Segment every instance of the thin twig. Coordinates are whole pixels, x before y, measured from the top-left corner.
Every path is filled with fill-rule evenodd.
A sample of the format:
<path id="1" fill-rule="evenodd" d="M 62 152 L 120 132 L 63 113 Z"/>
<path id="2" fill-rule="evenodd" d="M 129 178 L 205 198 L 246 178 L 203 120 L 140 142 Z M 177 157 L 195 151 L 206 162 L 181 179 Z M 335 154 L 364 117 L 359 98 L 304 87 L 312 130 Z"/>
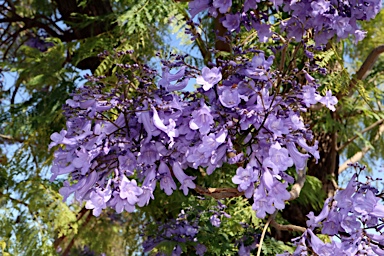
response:
<path id="1" fill-rule="evenodd" d="M 263 229 L 260 240 L 258 247 L 257 256 L 260 256 L 261 252 L 262 246 L 263 241 L 268 227 L 271 222 L 275 217 L 277 213 L 277 211 L 275 211 L 275 213 L 270 216 Z"/>
<path id="2" fill-rule="evenodd" d="M 13 14 L 16 9 L 14 3 L 10 0 L 6 0 L 6 1 L 9 5 L 11 7 Z"/>
<path id="3" fill-rule="evenodd" d="M 286 225 L 282 225 L 278 223 L 273 219 L 272 219 L 271 223 L 270 223 L 272 227 L 278 230 L 283 231 L 295 231 L 304 233 L 306 230 L 306 228 L 290 224 Z"/>
<path id="4" fill-rule="evenodd" d="M 189 15 L 187 11 L 184 9 L 179 8 L 180 11 L 182 12 L 183 18 L 186 22 L 189 22 L 187 24 L 190 28 L 191 33 L 194 37 L 197 45 L 206 65 L 211 61 L 211 53 L 208 51 L 206 46 L 195 26 L 193 21 L 191 20 Z M 174 1 L 178 2 L 177 0 Z"/>
<path id="5" fill-rule="evenodd" d="M 5 193 L 0 192 L 0 197 L 4 196 L 5 197 L 12 201 L 17 203 L 20 204 L 21 204 L 29 208 L 29 204 L 25 202 L 18 199 L 12 197 L 8 194 L 3 194 Z"/>
<path id="6" fill-rule="evenodd" d="M 360 134 L 362 134 L 371 130 L 377 126 L 382 124 L 383 122 L 384 124 L 384 119 L 382 119 L 378 121 L 367 127 L 360 132 Z M 360 136 L 356 135 L 351 138 L 347 140 L 347 142 L 342 145 L 341 146 L 336 148 L 336 152 L 337 150 L 338 152 L 342 150 L 351 143 L 357 138 Z"/>
<path id="7" fill-rule="evenodd" d="M 338 171 L 339 174 L 346 170 L 348 168 L 349 164 L 352 164 L 360 161 L 364 156 L 371 148 L 372 147 L 366 146 L 362 149 L 362 150 L 356 153 L 350 158 L 340 165 Z M 374 140 L 372 141 L 376 141 L 379 140 L 381 136 L 384 132 L 384 124 L 383 124 L 381 125 L 380 125 L 378 133 L 376 134 Z"/>
<path id="8" fill-rule="evenodd" d="M 0 134 L 0 139 L 10 142 L 16 142 L 23 143 L 24 141 L 23 139 L 15 138 L 11 136 L 2 134 Z"/>

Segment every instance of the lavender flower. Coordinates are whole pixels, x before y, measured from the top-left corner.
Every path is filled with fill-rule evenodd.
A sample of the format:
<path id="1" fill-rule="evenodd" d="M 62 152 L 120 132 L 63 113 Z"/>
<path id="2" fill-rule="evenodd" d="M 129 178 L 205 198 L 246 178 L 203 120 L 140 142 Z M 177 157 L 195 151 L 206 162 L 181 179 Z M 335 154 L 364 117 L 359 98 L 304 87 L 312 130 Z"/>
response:
<path id="1" fill-rule="evenodd" d="M 221 93 L 221 94 L 219 97 L 219 99 L 222 105 L 228 108 L 236 107 L 240 102 L 240 99 L 239 94 L 237 89 L 227 88 L 225 88 Z"/>
<path id="2" fill-rule="evenodd" d="M 210 4 L 210 0 L 194 0 L 190 2 L 189 3 L 189 11 L 191 15 L 191 19 L 199 13 L 209 8 Z"/>
<path id="3" fill-rule="evenodd" d="M 220 13 L 226 13 L 228 10 L 232 5 L 232 0 L 213 0 L 213 5 L 214 7 L 219 9 Z"/>
<path id="4" fill-rule="evenodd" d="M 173 167 L 173 171 L 175 175 L 178 180 L 182 185 L 181 184 L 180 190 L 181 188 L 186 196 L 188 193 L 188 189 L 193 189 L 197 186 L 193 183 L 192 179 L 193 180 L 197 177 L 192 177 L 185 174 L 181 168 L 180 164 L 176 162 L 174 162 Z"/>
<path id="5" fill-rule="evenodd" d="M 206 104 L 203 104 L 201 108 L 192 112 L 192 118 L 189 123 L 189 127 L 193 130 L 195 130 L 199 129 L 200 133 L 204 135 L 208 133 L 210 131 L 210 127 L 214 122 L 214 121 L 209 109 Z"/>
<path id="6" fill-rule="evenodd" d="M 303 86 L 303 94 L 302 99 L 307 108 L 308 107 L 311 105 L 316 104 L 318 101 L 318 96 L 320 96 L 316 93 L 316 89 L 310 86 Z"/>
<path id="7" fill-rule="evenodd" d="M 206 67 L 205 66 L 202 70 L 202 76 L 197 77 L 196 80 L 197 84 L 199 84 L 203 85 L 203 89 L 206 91 L 210 89 L 215 85 L 222 79 L 222 75 L 220 69 L 216 67 L 210 69 Z"/>
<path id="8" fill-rule="evenodd" d="M 159 166 L 158 171 L 161 177 L 160 184 L 160 188 L 168 195 L 170 195 L 174 192 L 172 191 L 177 189 L 176 185 L 172 177 L 169 169 L 166 163 L 162 162 L 161 162 Z"/>
<path id="9" fill-rule="evenodd" d="M 118 157 L 119 162 L 119 166 L 120 170 L 124 171 L 129 176 L 133 174 L 136 167 L 137 167 L 137 163 L 136 156 L 134 156 L 132 152 L 128 152 L 124 155 L 122 155 Z"/>
<path id="10" fill-rule="evenodd" d="M 264 167 L 268 167 L 272 169 L 274 174 L 278 174 L 280 171 L 284 171 L 289 167 L 293 165 L 293 160 L 288 155 L 288 150 L 284 148 L 282 148 L 280 144 L 276 142 L 276 143 L 272 145 L 269 151 L 269 157 L 268 157 L 263 161 L 263 165 Z"/>
<path id="11" fill-rule="evenodd" d="M 384 225 L 374 214 L 377 205 L 381 205 L 377 208 L 384 208 L 383 204 L 376 204 L 380 200 L 371 190 L 373 189 L 368 181 L 366 184 L 359 182 L 356 173 L 348 184 L 346 189 L 337 192 L 334 198 L 331 197 L 327 199 L 319 216 L 315 216 L 312 212 L 308 215 L 309 219 L 307 222 L 308 229 L 300 238 L 300 244 L 297 248 L 294 255 L 298 253 L 306 251 L 309 246 L 317 255 L 330 255 L 335 253 L 338 255 L 356 255 L 368 253 L 368 255 L 375 255 L 375 251 L 382 250 L 374 245 L 379 244 L 384 240 L 370 233 L 371 227 Z M 339 236 L 339 242 L 325 243 L 320 240 L 312 231 L 315 227 L 321 227 L 321 233 L 329 235 L 335 235 L 341 232 L 347 232 L 350 236 Z M 361 165 L 356 167 L 362 169 Z M 370 241 L 369 245 L 365 241 Z"/>
<path id="12" fill-rule="evenodd" d="M 252 166 L 248 165 L 247 165 L 245 169 L 241 167 L 238 168 L 236 172 L 236 175 L 232 178 L 232 182 L 239 185 L 239 191 L 243 191 L 247 190 L 249 186 L 256 181 L 258 177 L 255 174 Z"/>
<path id="13" fill-rule="evenodd" d="M 66 198 L 74 193 L 76 200 L 82 202 L 98 216 L 105 207 L 112 207 L 118 212 L 135 210 L 136 205 L 143 207 L 155 198 L 153 193 L 159 181 L 161 189 L 169 196 L 177 189 L 183 190 L 184 195 L 188 195 L 190 189 L 195 189 L 203 177 L 196 169 L 203 168 L 208 175 L 214 172 L 222 172 L 221 166 L 226 163 L 232 164 L 244 162 L 244 166 L 237 169 L 231 180 L 246 197 L 254 200 L 252 207 L 256 212 L 257 217 L 261 218 L 285 207 L 285 201 L 291 197 L 286 188 L 295 181 L 286 171 L 295 164 L 297 170 L 304 170 L 309 156 L 319 159 L 318 142 L 312 142 L 314 135 L 300 116 L 312 105 L 320 102 L 333 111 L 338 100 L 328 90 L 325 96 L 320 96 L 318 90 L 320 86 L 308 70 L 313 71 L 312 59 L 303 69 L 281 71 L 272 54 L 268 56 L 254 44 L 248 48 L 248 41 L 243 46 L 234 45 L 231 54 L 208 63 L 211 68 L 204 67 L 198 76 L 198 68 L 185 61 L 186 56 L 172 54 L 169 60 L 162 60 L 162 75 L 158 82 L 157 72 L 142 64 L 116 64 L 122 69 L 129 71 L 116 74 L 116 84 L 112 86 L 105 84 L 101 78 L 89 77 L 89 85 L 79 88 L 65 104 L 64 113 L 67 120 L 67 128 L 59 133 L 52 134 L 50 147 L 59 146 L 54 155 L 51 180 L 63 174 L 69 177 L 60 192 Z M 229 31 L 220 40 L 240 39 L 238 32 L 245 30 L 256 30 L 260 42 L 266 42 L 271 38 L 277 41 L 271 51 L 281 55 L 281 42 L 284 37 L 288 45 L 294 40 L 307 42 L 302 49 L 309 58 L 333 37 L 338 39 L 353 35 L 357 41 L 365 35 L 359 28 L 357 21 L 371 19 L 377 14 L 380 0 L 332 2 L 328 1 L 272 1 L 272 5 L 264 5 L 257 15 L 250 10 L 257 8 L 258 0 L 243 1 L 245 5 L 232 7 L 232 0 L 196 0 L 189 3 L 192 17 L 205 10 L 214 17 L 220 12 L 224 18 L 219 21 Z M 364 250 L 369 252 L 381 249 L 369 245 L 364 225 L 379 226 L 384 215 L 384 206 L 380 203 L 375 191 L 369 185 L 356 182 L 349 184 L 345 191 L 340 191 L 326 204 L 319 216 L 309 215 L 308 225 L 312 231 L 315 227 L 330 235 L 347 231 L 351 233 L 349 241 L 343 240 L 342 245 L 335 243 L 320 243 L 309 230 L 300 238 L 299 253 L 304 253 L 309 245 L 317 254 L 344 251 L 351 255 Z M 182 218 L 167 231 L 167 237 L 173 237 L 175 242 L 182 242 L 196 235 L 197 227 L 190 223 L 183 223 Z M 193 76 L 201 87 L 193 92 L 180 92 Z M 277 12 L 289 18 L 283 21 L 277 15 L 274 24 L 280 24 L 280 28 L 271 25 L 267 14 Z M 217 226 L 221 215 L 228 217 L 221 209 L 216 211 L 211 220 Z M 133 94 L 125 91 L 133 84 L 138 85 Z M 160 242 L 156 239 L 149 243 L 147 249 L 151 248 Z M 175 254 L 181 254 L 180 247 L 175 247 Z M 229 152 L 237 157 L 226 157 Z"/>
<path id="14" fill-rule="evenodd" d="M 323 104 L 332 111 L 334 111 L 336 110 L 334 106 L 335 105 L 336 105 L 338 101 L 336 97 L 334 96 L 332 96 L 332 92 L 329 90 L 325 93 L 327 94 L 323 97 L 319 97 L 318 101 Z"/>
<path id="15" fill-rule="evenodd" d="M 175 121 L 173 119 L 169 119 L 168 122 L 169 122 L 168 126 L 164 124 L 164 123 L 160 118 L 157 111 L 154 107 L 152 107 L 153 111 L 153 122 L 156 127 L 167 134 L 170 139 L 170 145 L 173 145 L 174 143 L 174 138 L 178 136 L 179 135 L 177 130 L 175 129 L 176 125 Z"/>
<path id="16" fill-rule="evenodd" d="M 105 188 L 107 189 L 103 189 L 99 188 L 95 190 L 90 193 L 90 200 L 88 200 L 85 206 L 88 209 L 93 209 L 93 214 L 94 216 L 98 216 L 102 213 L 100 212 L 107 207 L 107 203 L 111 197 L 111 191 L 109 187 Z"/>
<path id="17" fill-rule="evenodd" d="M 228 31 L 234 31 L 238 29 L 240 24 L 240 15 L 238 14 L 227 14 L 225 17 L 225 19 L 222 24 L 223 24 L 224 27 L 227 28 Z"/>
<path id="18" fill-rule="evenodd" d="M 216 214 L 215 214 L 211 216 L 210 219 L 211 224 L 216 227 L 220 227 L 221 223 L 221 221 Z"/>
<path id="19" fill-rule="evenodd" d="M 244 12 L 247 12 L 248 10 L 257 9 L 257 3 L 261 2 L 259 1 L 261 0 L 245 0 L 244 5 Z"/>
<path id="20" fill-rule="evenodd" d="M 143 190 L 137 186 L 136 180 L 133 180 L 129 181 L 124 175 L 123 178 L 121 182 L 119 187 L 120 191 L 119 195 L 121 199 L 126 199 L 126 203 L 128 203 L 128 206 L 131 206 L 130 209 L 133 209 L 133 207 L 139 200 L 138 195 L 139 197 L 142 193 L 143 195 Z"/>
<path id="21" fill-rule="evenodd" d="M 267 24 L 257 23 L 259 22 L 253 22 L 252 25 L 254 29 L 258 32 L 258 35 L 259 41 L 264 43 L 268 41 L 268 40 L 272 35 L 273 34 L 270 28 L 271 28 L 271 26 Z"/>
<path id="22" fill-rule="evenodd" d="M 184 78 L 185 72 L 186 67 L 184 66 L 176 73 L 175 74 L 171 74 L 168 67 L 164 67 L 163 69 L 163 73 L 162 78 L 159 82 L 158 85 L 163 87 L 168 91 L 175 91 L 184 89 L 187 85 L 189 80 L 188 78 L 183 79 L 181 82 L 174 84 L 170 84 L 173 82 L 181 79 Z"/>
<path id="23" fill-rule="evenodd" d="M 205 246 L 202 244 L 197 244 L 195 248 L 196 248 L 196 254 L 200 256 L 203 256 L 207 250 L 206 246 Z"/>

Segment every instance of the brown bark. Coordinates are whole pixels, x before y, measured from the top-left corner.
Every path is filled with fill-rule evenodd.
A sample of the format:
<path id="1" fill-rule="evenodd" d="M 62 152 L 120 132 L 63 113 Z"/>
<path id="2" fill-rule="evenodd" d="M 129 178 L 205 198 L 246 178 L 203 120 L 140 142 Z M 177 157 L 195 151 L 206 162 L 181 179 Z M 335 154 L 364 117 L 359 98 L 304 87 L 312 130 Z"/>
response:
<path id="1" fill-rule="evenodd" d="M 58 9 L 65 23 L 72 28 L 73 32 L 70 37 L 69 35 L 66 40 L 77 40 L 95 36 L 107 31 L 107 30 L 111 28 L 110 22 L 109 20 L 96 22 L 90 24 L 84 27 L 83 25 L 84 21 L 83 18 L 77 17 L 75 15 L 86 15 L 92 17 L 100 17 L 105 16 L 112 13 L 113 11 L 109 1 L 107 0 L 94 0 L 88 1 L 88 4 L 84 7 L 79 7 L 76 0 L 68 0 L 64 1 L 60 0 L 55 0 Z"/>
<path id="2" fill-rule="evenodd" d="M 317 139 L 319 142 L 319 147 L 320 159 L 317 164 L 313 158 L 308 164 L 308 175 L 314 176 L 318 178 L 323 184 L 323 191 L 326 192 L 327 196 L 333 196 L 336 190 L 335 181 L 337 185 L 338 179 L 338 172 L 339 156 L 336 147 L 337 143 L 336 132 L 328 132 L 326 133 L 321 133 L 316 135 Z"/>
<path id="3" fill-rule="evenodd" d="M 214 198 L 218 200 L 220 199 L 237 197 L 241 196 L 245 193 L 241 192 L 239 192 L 237 188 L 205 188 L 198 185 L 196 185 L 195 191 L 202 195 L 209 196 Z"/>
<path id="4" fill-rule="evenodd" d="M 78 235 L 74 235 L 70 242 L 69 243 L 66 247 L 63 253 L 62 252 L 62 256 L 68 256 L 74 244 L 75 240 L 77 236 Z M 81 226 L 80 229 L 80 230 L 85 228 L 86 226 L 91 220 L 93 216 L 91 212 L 92 211 L 88 211 L 88 215 L 84 222 Z"/>
<path id="5" fill-rule="evenodd" d="M 231 52 L 231 48 L 230 44 L 220 39 L 221 38 L 229 37 L 225 34 L 229 31 L 221 24 L 223 23 L 219 21 L 225 16 L 223 14 L 219 13 L 217 17 L 215 18 L 214 23 L 214 27 L 216 32 L 217 38 L 215 44 L 215 48 L 216 50 L 230 53 Z"/>

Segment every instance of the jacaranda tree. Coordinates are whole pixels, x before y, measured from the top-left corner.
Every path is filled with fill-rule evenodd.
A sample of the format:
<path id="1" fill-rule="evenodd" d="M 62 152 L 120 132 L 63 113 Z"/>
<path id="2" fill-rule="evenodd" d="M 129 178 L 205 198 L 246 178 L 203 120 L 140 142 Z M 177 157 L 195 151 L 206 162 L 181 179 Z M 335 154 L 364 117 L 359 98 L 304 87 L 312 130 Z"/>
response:
<path id="1" fill-rule="evenodd" d="M 366 175 L 370 168 L 357 163 L 376 143 L 381 144 L 384 116 L 381 110 L 383 92 L 380 88 L 380 79 L 371 70 L 383 48 L 379 46 L 371 52 L 354 75 L 350 76 L 343 64 L 349 50 L 354 54 L 350 43 L 357 43 L 365 37 L 362 22 L 372 20 L 380 11 L 381 1 L 321 1 L 195 0 L 188 3 L 188 14 L 183 4 L 177 5 L 184 21 L 184 31 L 202 55 L 202 64 L 187 54 L 159 51 L 155 57 L 161 67 L 157 69 L 144 58 L 139 58 L 141 49 L 106 49 L 98 54 L 98 63 L 111 63 L 102 69 L 95 67 L 93 74 L 86 76 L 87 82 L 72 92 L 63 106 L 65 128 L 52 134 L 49 149 L 55 149 L 51 166 L 51 182 L 60 181 L 59 193 L 74 206 L 85 206 L 78 214 L 91 210 L 94 216 L 124 223 L 124 227 L 133 227 L 131 236 L 141 245 L 135 252 L 176 255 L 384 255 L 383 221 L 384 215 L 383 194 L 376 186 L 381 181 Z M 344 188 L 339 188 L 339 175 L 346 170 L 350 166 L 350 175 L 344 181 Z M 60 254 L 60 238 L 66 239 L 67 234 L 59 234 L 53 245 Z M 364 84 L 368 75 L 377 79 Z M 372 160 L 381 155 L 372 150 Z M 72 246 L 67 246 L 63 254 L 68 254 Z M 47 52 L 54 44 L 45 44 Z"/>
<path id="2" fill-rule="evenodd" d="M 227 246 L 220 248 L 205 241 L 211 236 L 204 232 L 208 218 L 213 229 L 220 229 L 222 218 L 232 218 L 224 209 L 230 206 L 221 203 L 214 209 L 199 209 L 189 206 L 176 217 L 164 223 L 157 221 L 155 234 L 144 235 L 143 242 L 146 252 L 166 242 L 172 243 L 174 255 L 195 250 L 197 254 L 213 251 L 227 254 L 238 249 L 239 254 L 249 254 L 253 248 L 260 254 L 266 230 L 272 221 L 277 228 L 303 232 L 296 242 L 295 254 L 328 254 L 336 252 L 342 255 L 383 253 L 380 236 L 367 231 L 372 228 L 380 232 L 384 210 L 378 190 L 358 180 L 358 175 L 354 175 L 345 190 L 341 192 L 326 188 L 329 196 L 320 214 L 308 213 L 307 229 L 297 226 L 280 226 L 275 219 L 279 210 L 284 210 L 286 202 L 297 198 L 304 183 L 308 159 L 312 157 L 316 163 L 320 158 L 317 141 L 309 124 L 308 110 L 324 106 L 335 113 L 338 99 L 332 94 L 332 88 L 320 84 L 316 76 L 326 75 L 327 70 L 317 63 L 327 58 L 317 54 L 331 47 L 329 41 L 342 39 L 353 35 L 357 43 L 366 34 L 358 28 L 357 20 L 370 20 L 378 13 L 381 2 L 284 1 L 266 2 L 246 1 L 242 4 L 229 1 L 193 1 L 188 4 L 192 19 L 206 10 L 217 21 L 213 30 L 222 49 L 205 50 L 206 66 L 201 69 L 189 64 L 183 55 L 163 56 L 161 74 L 141 63 L 125 64 L 123 57 L 114 69 L 115 77 L 89 76 L 89 84 L 78 89 L 64 107 L 68 128 L 51 136 L 51 146 L 62 145 L 56 152 L 52 170 L 53 178 L 67 173 L 73 183 L 66 181 L 60 191 L 65 199 L 74 193 L 74 197 L 97 216 L 106 208 L 114 208 L 118 214 L 123 211 L 134 212 L 137 206 L 144 207 L 157 198 L 155 191 L 163 190 L 170 202 L 175 190 L 180 189 L 186 197 L 194 190 L 199 194 L 217 199 L 240 197 L 248 202 L 260 220 L 269 216 L 262 232 L 248 231 L 258 226 L 244 227 L 248 234 L 238 238 L 236 233 L 227 238 Z M 313 232 L 338 237 L 340 241 L 323 242 Z M 183 90 L 192 78 L 196 78 L 197 89 L 192 92 Z M 200 40 L 204 31 L 187 29 L 193 40 Z M 239 186 L 211 188 L 214 176 L 222 186 L 231 182 Z M 329 147 L 326 164 L 335 160 L 335 148 Z M 129 58 L 130 51 L 112 53 L 115 60 L 122 56 Z M 331 143 L 336 141 L 331 131 L 325 131 Z M 198 27 L 200 23 L 190 20 L 191 27 Z M 343 94 L 343 88 L 334 88 L 336 93 Z M 364 169 L 356 164 L 358 174 Z M 108 57 L 110 53 L 106 52 L 99 57 Z M 250 43 L 250 35 L 255 42 Z M 244 240 L 251 240 L 248 245 Z"/>

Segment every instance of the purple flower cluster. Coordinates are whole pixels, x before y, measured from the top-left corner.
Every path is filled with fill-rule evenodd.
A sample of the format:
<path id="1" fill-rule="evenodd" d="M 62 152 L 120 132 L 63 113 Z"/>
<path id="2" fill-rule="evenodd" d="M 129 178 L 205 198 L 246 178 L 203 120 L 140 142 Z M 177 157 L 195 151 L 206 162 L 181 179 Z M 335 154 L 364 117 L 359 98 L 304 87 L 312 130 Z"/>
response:
<path id="1" fill-rule="evenodd" d="M 146 206 L 153 197 L 153 192 L 159 181 L 161 190 L 170 196 L 177 187 L 187 196 L 189 189 L 195 189 L 195 174 L 184 172 L 202 167 L 210 175 L 225 162 L 236 164 L 241 158 L 245 163 L 244 167 L 239 167 L 233 180 L 248 198 L 253 197 L 257 216 L 261 218 L 277 209 L 283 209 L 285 200 L 290 199 L 286 187 L 294 180 L 284 172 L 295 164 L 298 170 L 303 169 L 310 154 L 300 152 L 298 146 L 318 159 L 317 145 L 309 146 L 306 141 L 312 141 L 312 135 L 300 118 L 300 114 L 306 107 L 333 96 L 322 97 L 316 91 L 317 85 L 312 80 L 303 86 L 289 79 L 293 89 L 282 96 L 275 87 L 281 77 L 271 70 L 273 56 L 266 58 L 264 52 L 258 51 L 250 60 L 244 58 L 224 64 L 232 70 L 224 80 L 219 67 L 203 68 L 200 76 L 184 64 L 181 56 L 176 66 L 170 62 L 164 62 L 163 75 L 155 87 L 156 72 L 144 66 L 120 66 L 125 70 L 135 70 L 142 73 L 135 78 L 137 83 L 141 83 L 143 88 L 134 87 L 135 93 L 131 95 L 127 93 L 135 83 L 122 74 L 115 88 L 108 92 L 100 79 L 92 86 L 80 88 L 67 103 L 65 108 L 67 119 L 67 129 L 52 135 L 50 147 L 62 145 L 56 152 L 52 169 L 53 179 L 62 174 L 69 174 L 77 183 L 70 185 L 67 181 L 59 191 L 66 198 L 73 193 L 78 201 L 86 201 L 86 207 L 94 210 L 94 214 L 98 216 L 105 207 L 112 207 L 118 212 L 126 211 L 131 212 L 138 206 Z M 195 92 L 178 93 L 173 89 L 191 76 L 198 76 L 196 81 L 203 86 Z M 228 159 L 227 154 L 232 152 L 243 157 Z M 173 68 L 180 69 L 174 74 L 170 73 Z M 329 108 L 334 102 L 327 102 Z"/>
<path id="2" fill-rule="evenodd" d="M 375 0 L 341 1 L 333 0 L 329 1 L 323 0 L 314 0 L 299 1 L 283 0 L 282 5 L 283 11 L 290 13 L 291 18 L 282 23 L 282 27 L 287 33 L 289 38 L 295 38 L 298 42 L 305 36 L 307 36 L 308 31 L 312 31 L 316 45 L 326 44 L 331 38 L 335 36 L 339 39 L 345 38 L 351 34 L 355 36 L 356 41 L 362 40 L 365 36 L 365 32 L 361 31 L 357 23 L 358 20 L 369 20 L 375 17 L 379 11 L 381 6 L 381 0 Z"/>
<path id="3" fill-rule="evenodd" d="M 188 221 L 188 209 L 181 211 L 176 219 L 169 220 L 165 223 L 159 225 L 155 234 L 156 235 L 146 237 L 145 241 L 143 243 L 144 252 L 149 252 L 162 242 L 167 241 L 174 242 L 178 244 L 190 242 L 195 245 L 196 253 L 198 255 L 204 255 L 206 250 L 205 246 L 198 242 L 196 236 L 199 231 L 199 216 L 196 217 L 193 222 Z M 172 255 L 181 255 L 181 246 L 175 246 L 174 250 Z"/>
<path id="4" fill-rule="evenodd" d="M 332 198 L 327 199 L 321 212 L 318 216 L 314 216 L 313 212 L 307 215 L 309 219 L 307 223 L 308 228 L 304 234 L 296 240 L 297 248 L 293 255 L 306 255 L 310 250 L 319 255 L 384 255 L 384 236 L 383 232 L 384 226 L 384 207 L 379 196 L 379 191 L 371 186 L 372 179 L 368 179 L 366 183 L 358 182 L 358 175 L 355 174 L 347 185 L 346 189 L 337 191 L 336 195 Z M 325 243 L 318 238 L 313 232 L 320 229 L 322 234 L 337 237 L 339 241 L 333 239 L 331 243 Z M 361 170 L 363 167 L 356 165 L 354 166 Z M 282 255 L 290 255 L 292 254 L 286 253 Z"/>
<path id="5" fill-rule="evenodd" d="M 157 225 L 157 229 L 153 235 L 146 236 L 143 244 L 144 252 L 149 252 L 163 242 L 173 242 L 177 244 L 174 248 L 172 255 L 181 255 L 182 252 L 180 244 L 187 244 L 195 249 L 197 255 L 204 255 L 207 250 L 206 246 L 200 242 L 197 236 L 202 225 L 199 223 L 203 215 L 211 215 L 209 220 L 213 227 L 220 227 L 221 222 L 220 217 L 224 216 L 228 218 L 232 217 L 224 211 L 227 205 L 223 205 L 219 200 L 218 205 L 203 211 L 197 211 L 191 207 L 181 210 L 176 219 L 169 219 L 166 223 Z"/>
<path id="6" fill-rule="evenodd" d="M 54 154 L 51 180 L 65 174 L 66 180 L 60 191 L 65 200 L 71 195 L 98 216 L 108 207 L 115 209 L 116 213 L 135 211 L 136 206 L 143 207 L 154 199 L 154 192 L 157 187 L 169 196 L 177 189 L 188 195 L 190 189 L 195 189 L 201 177 L 222 171 L 223 164 L 231 165 L 232 181 L 246 198 L 253 198 L 252 207 L 259 219 L 284 208 L 291 196 L 287 189 L 295 180 L 286 172 L 290 167 L 303 172 L 309 158 L 319 159 L 318 147 L 311 130 L 301 117 L 312 105 L 320 103 L 333 112 L 338 101 L 329 89 L 323 96 L 318 92 L 319 84 L 308 72 L 320 70 L 309 62 L 300 65 L 301 69 L 282 66 L 269 51 L 233 45 L 230 56 L 209 63 L 203 68 L 195 67 L 187 63 L 184 56 L 172 55 L 169 60 L 162 60 L 162 70 L 161 75 L 144 64 L 119 64 L 112 85 L 107 77 L 88 77 L 89 83 L 75 92 L 63 108 L 67 120 L 66 129 L 51 135 L 50 148 L 58 146 Z M 240 13 L 232 9 L 232 0 L 193 0 L 189 4 L 192 17 L 205 10 L 214 17 L 221 17 L 222 24 L 230 33 L 239 32 L 242 25 L 247 30 L 255 29 L 260 42 L 266 42 L 272 35 L 278 46 L 271 48 L 278 58 L 280 49 L 293 40 L 306 42 L 313 39 L 317 46 L 324 44 L 334 36 L 339 39 L 353 34 L 359 41 L 364 34 L 356 25 L 357 20 L 369 20 L 377 14 L 381 1 L 376 0 L 336 1 L 304 1 L 276 0 L 268 8 L 286 13 L 288 18 L 281 22 L 281 36 L 274 33 L 268 18 L 268 11 L 253 12 L 262 2 L 258 0 L 245 0 Z M 370 183 L 360 183 L 355 176 L 346 189 L 327 200 L 320 215 L 309 214 L 308 229 L 296 242 L 297 248 L 294 255 L 305 255 L 310 251 L 320 255 L 334 254 L 338 255 L 383 254 L 384 240 L 382 236 L 384 208 Z M 176 220 L 158 226 L 158 234 L 147 239 L 143 245 L 146 253 L 164 241 L 179 243 L 192 242 L 197 255 L 203 255 L 207 248 L 197 241 L 199 216 L 192 222 L 188 221 L 188 214 L 182 212 Z M 223 217 L 230 217 L 219 205 L 219 210 L 210 211 L 209 221 L 213 227 L 220 227 Z M 325 235 L 337 236 L 341 242 L 324 243 L 315 234 L 319 229 Z M 247 246 L 238 242 L 240 255 L 246 255 L 256 246 L 256 242 Z M 310 62 L 314 54 L 309 49 L 321 49 L 304 43 L 302 48 Z M 196 78 L 197 90 L 190 92 L 182 91 L 187 85 L 191 78 Z M 172 255 L 182 254 L 182 246 L 176 245 Z M 373 229 L 381 235 L 370 233 L 368 229 Z M 118 57 L 131 52 L 124 52 L 112 57 Z"/>
<path id="7" fill-rule="evenodd" d="M 343 39 L 350 35 L 354 35 L 356 41 L 362 40 L 365 36 L 366 32 L 360 30 L 357 21 L 362 20 L 369 20 L 375 18 L 381 7 L 381 0 L 348 0 L 344 1 L 330 0 L 304 0 L 300 1 L 294 0 L 273 0 L 273 9 L 284 12 L 290 15 L 288 19 L 281 20 L 281 29 L 287 33 L 286 38 L 292 38 L 299 42 L 304 38 L 309 36 L 309 32 L 318 46 L 326 44 L 329 40 L 335 36 L 339 39 Z M 203 11 L 208 10 L 210 15 L 216 18 L 219 12 L 226 16 L 222 19 L 222 24 L 229 32 L 237 31 L 242 23 L 249 30 L 251 27 L 257 31 L 260 42 L 265 42 L 272 36 L 271 26 L 267 18 L 256 16 L 254 12 L 258 8 L 258 4 L 264 4 L 259 0 L 246 0 L 241 12 L 235 13 L 231 10 L 232 0 L 194 0 L 189 3 L 190 12 L 193 17 Z M 250 10 L 250 16 L 246 13 Z M 274 22 L 280 22 L 280 20 L 274 20 Z"/>
<path id="8" fill-rule="evenodd" d="M 104 78 L 89 77 L 89 85 L 81 88 L 64 105 L 67 127 L 59 133 L 52 134 L 50 147 L 61 145 L 54 154 L 52 180 L 63 174 L 71 176 L 60 190 L 65 199 L 72 194 L 97 216 L 107 207 L 112 207 L 118 212 L 135 210 L 136 205 L 142 207 L 149 203 L 158 184 L 167 195 L 171 195 L 178 188 L 186 195 L 196 187 L 195 180 L 203 169 L 209 176 L 227 162 L 237 168 L 232 180 L 248 199 L 253 197 L 253 208 L 260 219 L 282 208 L 290 197 L 286 187 L 295 180 L 285 172 L 294 165 L 297 170 L 303 170 L 309 157 L 319 158 L 317 143 L 313 141 L 313 134 L 303 122 L 301 114 L 314 104 L 321 103 L 334 112 L 337 100 L 328 90 L 324 97 L 319 94 L 317 81 L 307 73 L 311 69 L 307 66 L 293 72 L 281 72 L 277 67 L 274 56 L 257 49 L 240 49 L 234 46 L 232 59 L 218 61 L 200 69 L 187 64 L 184 56 L 172 56 L 171 60 L 162 60 L 163 66 L 161 76 L 147 66 L 138 64 L 117 64 L 121 71 L 115 75 L 118 81 L 112 85 Z M 376 11 L 376 1 L 354 8 L 360 1 L 339 3 L 312 1 L 309 7 L 312 12 L 304 17 L 299 12 L 307 1 L 274 1 L 274 8 L 282 8 L 292 16 L 288 21 L 305 19 L 312 28 L 314 23 L 311 19 L 318 16 L 330 20 L 352 8 L 351 20 L 372 18 Z M 229 0 L 201 1 L 190 1 L 192 15 L 207 9 L 213 15 L 218 12 L 226 14 L 224 24 L 231 32 L 241 25 L 253 27 L 257 30 L 262 41 L 271 35 L 267 24 L 255 19 L 245 19 L 243 14 L 236 18 L 241 20 L 238 25 L 228 13 L 233 2 Z M 200 87 L 195 92 L 183 92 L 190 78 L 195 78 Z M 248 10 L 259 1 L 246 1 L 244 7 Z M 314 35 L 328 31 L 321 27 Z M 213 215 L 212 224 L 219 225 L 217 219 Z M 354 33 L 351 28 L 344 33 Z"/>
<path id="9" fill-rule="evenodd" d="M 24 43 L 28 46 L 36 49 L 42 52 L 46 52 L 49 48 L 53 47 L 55 45 L 51 42 L 47 42 L 43 39 L 46 37 L 40 37 L 42 38 L 36 37 L 31 37 Z"/>

